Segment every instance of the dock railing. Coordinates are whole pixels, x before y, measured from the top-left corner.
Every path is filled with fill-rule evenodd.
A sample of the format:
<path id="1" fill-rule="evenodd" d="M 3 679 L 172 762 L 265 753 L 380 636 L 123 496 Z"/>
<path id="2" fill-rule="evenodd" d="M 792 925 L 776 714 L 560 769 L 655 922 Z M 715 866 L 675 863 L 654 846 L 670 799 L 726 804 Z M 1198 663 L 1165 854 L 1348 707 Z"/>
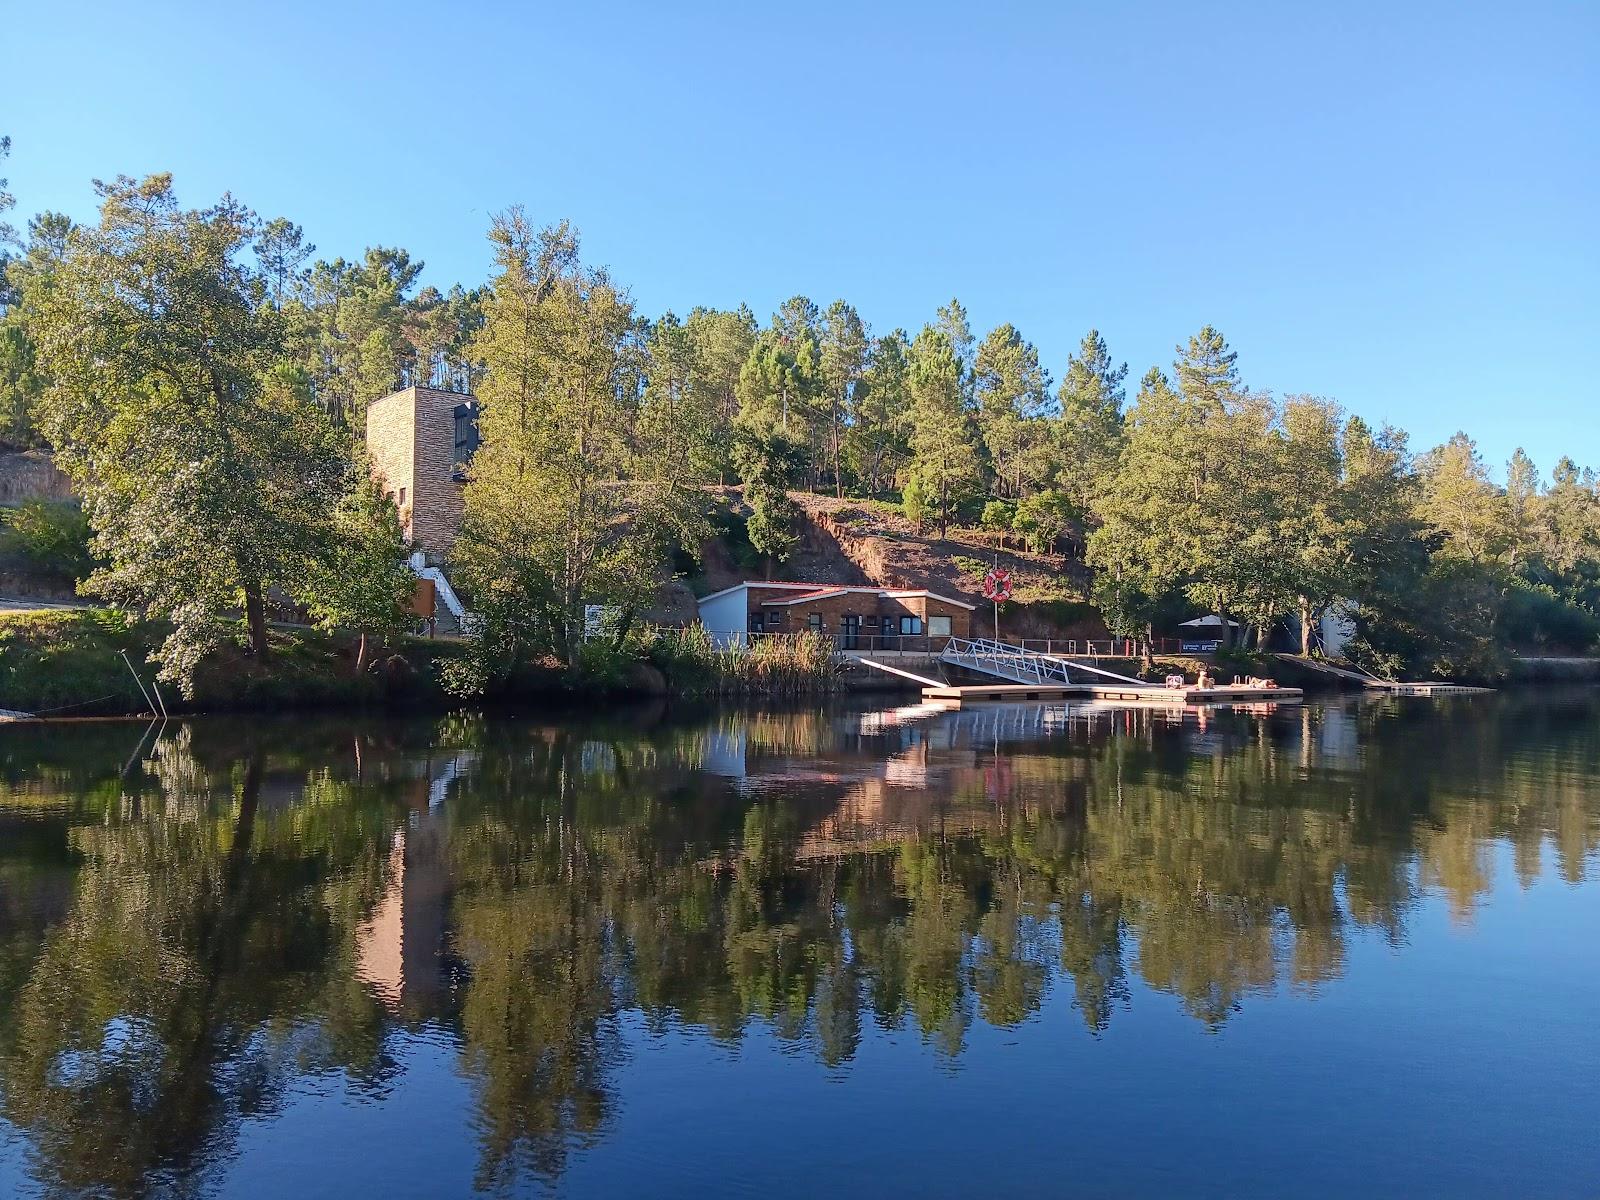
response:
<path id="1" fill-rule="evenodd" d="M 1068 665 L 1063 659 L 1018 645 L 985 639 L 951 638 L 942 655 L 943 662 L 1022 683 L 1043 684 L 1071 684 Z"/>
<path id="2" fill-rule="evenodd" d="M 964 639 L 941 635 L 858 632 L 854 634 L 829 630 L 824 632 L 839 654 L 893 653 L 939 656 L 952 641 L 992 641 L 992 639 Z M 1117 638 L 1079 639 L 1041 638 L 1024 638 L 1007 640 L 999 644 L 1034 653 L 1072 658 L 1141 658 L 1145 643 L 1141 640 Z M 749 632 L 733 635 L 741 645 L 748 646 L 761 639 L 792 636 L 796 631 Z M 1175 639 L 1156 639 L 1150 643 L 1151 654 L 1176 653 L 1179 646 Z"/>

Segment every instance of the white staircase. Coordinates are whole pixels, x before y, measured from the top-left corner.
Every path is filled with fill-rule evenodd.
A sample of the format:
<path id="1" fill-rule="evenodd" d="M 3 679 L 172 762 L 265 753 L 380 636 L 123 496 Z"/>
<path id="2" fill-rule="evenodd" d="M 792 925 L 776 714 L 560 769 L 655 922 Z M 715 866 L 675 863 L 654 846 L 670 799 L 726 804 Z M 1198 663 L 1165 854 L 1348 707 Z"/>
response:
<path id="1" fill-rule="evenodd" d="M 477 617 L 466 609 L 441 569 L 427 565 L 425 554 L 419 551 L 412 554 L 407 563 L 417 577 L 433 581 L 437 601 L 453 619 L 460 632 L 465 635 L 471 635 L 475 629 Z"/>

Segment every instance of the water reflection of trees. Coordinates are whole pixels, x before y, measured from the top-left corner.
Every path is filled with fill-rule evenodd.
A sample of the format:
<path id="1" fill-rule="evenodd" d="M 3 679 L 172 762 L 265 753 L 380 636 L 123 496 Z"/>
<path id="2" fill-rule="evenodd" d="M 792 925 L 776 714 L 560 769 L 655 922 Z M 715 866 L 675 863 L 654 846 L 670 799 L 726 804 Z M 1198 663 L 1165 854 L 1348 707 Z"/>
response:
<path id="1" fill-rule="evenodd" d="M 1591 705 L 1521 706 L 1509 697 L 1491 705 L 1383 707 L 1216 719 L 1202 732 L 1138 716 L 1009 741 L 949 721 L 899 726 L 817 711 L 611 727 L 478 721 L 286 731 L 207 725 L 165 734 L 125 773 L 126 748 L 83 753 L 55 734 L 37 747 L 44 769 L 31 771 L 15 742 L 0 746 L 0 819 L 24 814 L 30 832 L 0 855 L 0 1003 L 14 1017 L 0 1029 L 0 1089 L 6 1118 L 29 1134 L 42 1177 L 60 1189 L 138 1195 L 155 1179 L 194 1183 L 219 1167 L 243 1120 L 270 1115 L 304 1077 L 328 1073 L 356 1088 L 386 1088 L 408 1029 L 426 1022 L 451 1030 L 475 1098 L 482 1186 L 560 1173 L 571 1149 L 605 1135 L 631 1020 L 738 1044 L 752 1024 L 840 1069 L 874 1028 L 912 1030 L 955 1063 L 977 1022 L 1009 1028 L 1037 1018 L 1051 989 L 1065 989 L 1088 1031 L 1104 1031 L 1142 983 L 1215 1029 L 1254 994 L 1327 985 L 1342 973 L 1350 939 L 1365 928 L 1397 942 L 1425 890 L 1438 889 L 1463 921 L 1492 886 L 1491 848 L 1508 843 L 1519 880 L 1531 883 L 1550 854 L 1562 878 L 1579 880 L 1600 843 L 1600 815 L 1590 795 L 1600 769 Z"/>

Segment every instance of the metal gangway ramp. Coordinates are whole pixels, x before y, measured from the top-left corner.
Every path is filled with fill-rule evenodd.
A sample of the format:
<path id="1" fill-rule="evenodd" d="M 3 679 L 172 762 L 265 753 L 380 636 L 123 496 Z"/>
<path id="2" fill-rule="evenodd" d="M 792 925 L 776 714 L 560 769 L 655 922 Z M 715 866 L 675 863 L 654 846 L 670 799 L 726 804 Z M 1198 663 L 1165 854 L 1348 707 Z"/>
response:
<path id="1" fill-rule="evenodd" d="M 966 639 L 951 637 L 941 655 L 942 662 L 1016 683 L 1035 685 L 1072 685 L 1071 672 L 1080 672 L 1142 687 L 1152 686 L 1141 680 L 1053 655 L 1031 650 L 992 639 Z"/>

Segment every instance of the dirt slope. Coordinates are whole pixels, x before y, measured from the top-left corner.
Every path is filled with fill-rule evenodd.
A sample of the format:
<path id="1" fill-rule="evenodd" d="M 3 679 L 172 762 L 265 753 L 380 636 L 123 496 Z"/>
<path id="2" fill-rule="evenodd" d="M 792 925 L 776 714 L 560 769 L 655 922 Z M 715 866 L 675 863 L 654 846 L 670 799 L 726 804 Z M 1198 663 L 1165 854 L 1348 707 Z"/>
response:
<path id="1" fill-rule="evenodd" d="M 805 516 L 800 547 L 778 573 L 779 578 L 837 584 L 876 584 L 888 587 L 926 588 L 966 600 L 989 612 L 981 593 L 982 575 L 995 564 L 1011 570 L 1016 600 L 1001 611 L 1002 634 L 1017 637 L 1104 637 L 1105 629 L 1097 614 L 1082 601 L 1087 591 L 1087 573 L 1082 564 L 1059 555 L 1035 555 L 1013 545 L 1000 546 L 997 536 L 980 530 L 953 528 L 944 540 L 932 529 L 921 532 L 888 504 L 791 492 Z M 765 570 L 742 568 L 724 543 L 715 540 L 702 549 L 702 573 L 694 589 L 704 595 L 745 579 L 770 577 Z"/>

